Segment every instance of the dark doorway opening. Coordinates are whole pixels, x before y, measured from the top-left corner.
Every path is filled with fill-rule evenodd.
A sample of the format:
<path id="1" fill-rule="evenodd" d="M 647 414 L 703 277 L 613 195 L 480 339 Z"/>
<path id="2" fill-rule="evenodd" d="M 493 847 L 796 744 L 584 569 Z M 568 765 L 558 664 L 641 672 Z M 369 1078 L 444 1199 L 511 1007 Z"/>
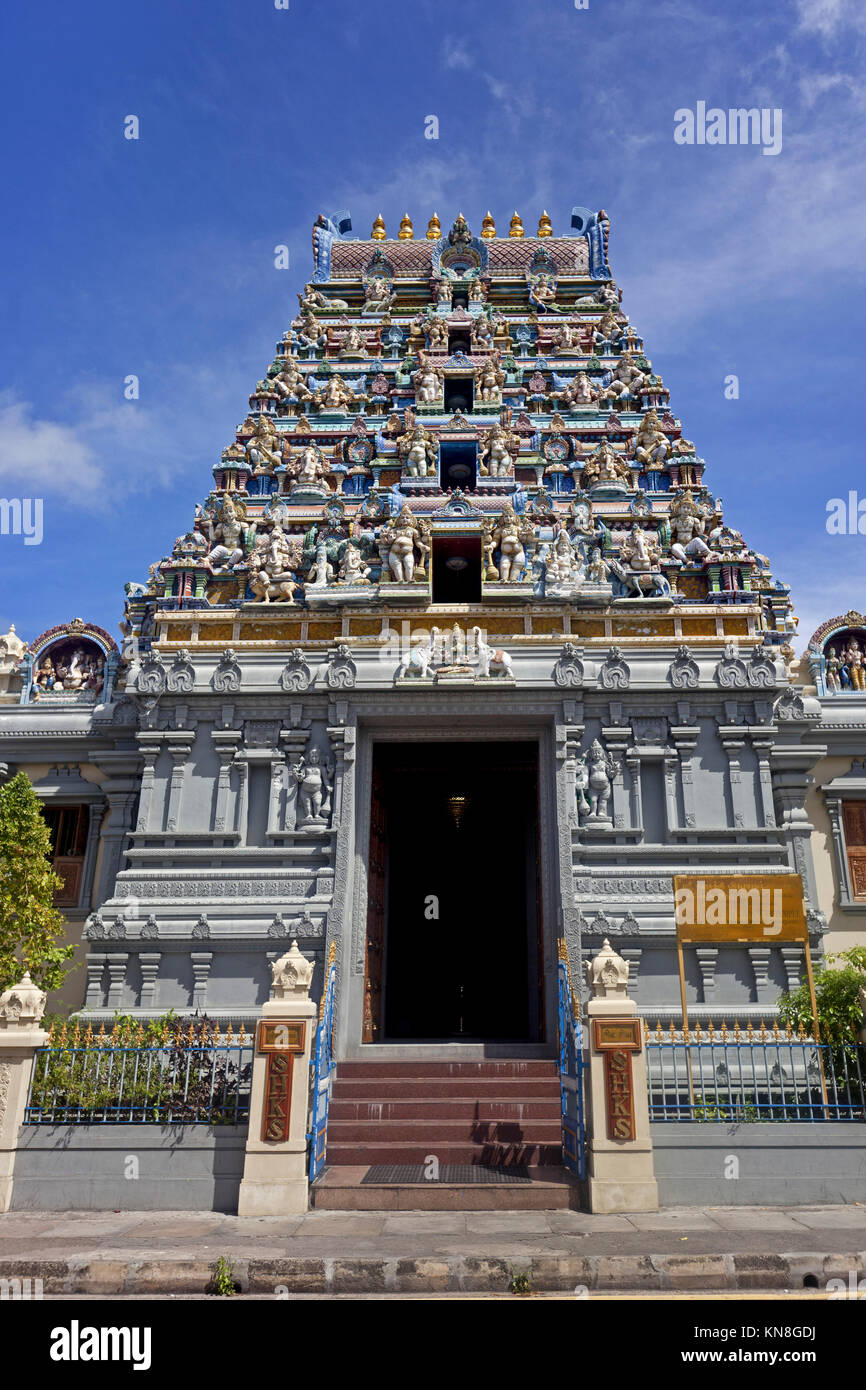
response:
<path id="1" fill-rule="evenodd" d="M 443 441 L 440 445 L 440 486 L 445 490 L 459 488 L 465 491 L 474 489 L 476 484 L 477 444 L 473 441 Z"/>
<path id="2" fill-rule="evenodd" d="M 444 390 L 444 404 L 446 412 L 450 413 L 461 412 L 465 414 L 472 410 L 474 397 L 474 379 L 470 377 L 458 377 L 454 378 L 446 378 Z"/>
<path id="3" fill-rule="evenodd" d="M 449 354 L 453 354 L 457 352 L 462 352 L 468 355 L 471 351 L 471 334 L 469 329 L 451 329 L 449 331 L 448 342 Z"/>
<path id="4" fill-rule="evenodd" d="M 380 935 L 380 947 L 368 940 L 367 960 L 379 962 L 380 980 L 366 987 L 379 1015 L 372 1032 L 377 1041 L 456 1041 L 527 1042 L 540 1040 L 542 978 L 538 894 L 538 748 L 533 742 L 382 744 L 374 748 L 373 809 L 384 846 L 380 921 L 368 920 L 368 936 Z"/>
<path id="5" fill-rule="evenodd" d="M 433 537 L 433 603 L 477 603 L 481 601 L 481 536 L 468 537 Z"/>

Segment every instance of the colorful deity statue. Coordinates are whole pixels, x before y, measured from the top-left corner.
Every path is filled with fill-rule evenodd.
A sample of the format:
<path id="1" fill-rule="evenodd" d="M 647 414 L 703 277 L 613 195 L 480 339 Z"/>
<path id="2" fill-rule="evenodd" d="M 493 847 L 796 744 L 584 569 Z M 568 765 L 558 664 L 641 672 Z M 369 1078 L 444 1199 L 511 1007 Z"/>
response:
<path id="1" fill-rule="evenodd" d="M 849 640 L 844 652 L 845 663 L 847 667 L 852 688 L 857 691 L 866 691 L 866 662 L 864 662 L 864 654 L 857 639 L 853 637 Z"/>
<path id="2" fill-rule="evenodd" d="M 327 379 L 324 386 L 317 391 L 313 398 L 316 405 L 322 410 L 328 412 L 344 412 L 347 406 L 354 404 L 357 398 L 355 392 L 341 376 L 334 374 Z"/>
<path id="3" fill-rule="evenodd" d="M 410 583 L 416 578 L 416 550 L 421 552 L 422 562 L 429 551 L 429 532 L 416 520 L 408 506 L 404 506 L 399 515 L 381 530 L 379 539 L 383 557 L 393 581 L 400 583 Z"/>
<path id="4" fill-rule="evenodd" d="M 661 427 L 658 415 L 654 410 L 650 410 L 642 419 L 634 439 L 634 458 L 646 472 L 650 490 L 657 490 L 658 475 L 664 468 L 671 450 L 670 442 Z"/>
<path id="5" fill-rule="evenodd" d="M 501 477 L 513 475 L 514 460 L 519 448 L 519 439 L 499 425 L 495 425 L 488 430 L 484 437 L 479 454 L 479 470 L 481 476 Z"/>
<path id="6" fill-rule="evenodd" d="M 422 352 L 419 356 L 419 368 L 413 375 L 413 382 L 415 389 L 416 404 L 427 404 L 442 401 L 444 393 L 444 376 L 441 370 L 433 366 L 426 353 Z"/>
<path id="7" fill-rule="evenodd" d="M 584 487 L 612 486 L 623 485 L 630 486 L 632 482 L 632 474 L 625 460 L 617 454 L 608 441 L 603 439 L 586 461 L 582 473 L 582 482 Z"/>
<path id="8" fill-rule="evenodd" d="M 499 571 L 501 583 L 517 583 L 522 581 L 526 574 L 527 561 L 525 544 L 534 539 L 534 530 L 518 518 L 511 504 L 509 502 L 503 509 L 492 532 L 493 545 L 499 547 Z"/>
<path id="9" fill-rule="evenodd" d="M 841 688 L 840 675 L 843 663 L 839 658 L 833 645 L 828 648 L 825 663 L 825 677 L 827 689 L 834 693 L 840 692 Z"/>
<path id="10" fill-rule="evenodd" d="M 312 394 L 306 383 L 306 373 L 301 372 L 298 361 L 290 355 L 281 360 L 278 370 L 268 376 L 268 383 L 277 393 L 280 398 L 281 403 L 292 401 L 301 402 L 312 398 Z"/>
<path id="11" fill-rule="evenodd" d="M 245 446 L 247 455 L 254 471 L 272 474 L 281 461 L 281 441 L 274 421 L 267 414 L 263 413 L 256 418 L 253 434 Z"/>
<path id="12" fill-rule="evenodd" d="M 245 525 L 242 509 L 228 494 L 222 501 L 218 522 L 214 523 L 208 513 L 203 513 L 199 520 L 208 530 L 211 547 L 205 557 L 215 573 L 223 572 L 233 569 L 244 560 L 245 545 L 249 543 L 256 530 L 255 522 L 250 526 Z"/>
<path id="13" fill-rule="evenodd" d="M 610 382 L 601 392 L 600 400 L 617 399 L 626 395 L 634 397 L 638 396 L 641 388 L 646 379 L 645 373 L 636 366 L 634 354 L 629 351 L 624 351 L 620 357 L 612 373 Z"/>
<path id="14" fill-rule="evenodd" d="M 487 359 L 476 368 L 474 375 L 476 399 L 485 403 L 500 403 L 502 388 L 505 382 L 505 375 L 500 368 L 498 354 Z"/>
<path id="15" fill-rule="evenodd" d="M 397 442 L 398 455 L 403 461 L 404 469 L 408 477 L 425 477 L 435 473 L 435 462 L 437 450 L 437 440 L 423 426 L 417 425 L 399 438 Z"/>

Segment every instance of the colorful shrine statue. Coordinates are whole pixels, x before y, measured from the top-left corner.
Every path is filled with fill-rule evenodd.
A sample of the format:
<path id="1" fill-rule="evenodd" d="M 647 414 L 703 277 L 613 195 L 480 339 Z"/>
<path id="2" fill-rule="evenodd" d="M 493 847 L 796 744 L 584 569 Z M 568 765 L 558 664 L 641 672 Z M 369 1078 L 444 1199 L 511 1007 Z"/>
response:
<path id="1" fill-rule="evenodd" d="M 474 375 L 476 399 L 486 403 L 500 403 L 502 388 L 505 382 L 505 375 L 499 364 L 498 354 L 489 358 L 476 368 Z"/>
<path id="2" fill-rule="evenodd" d="M 845 664 L 847 667 L 852 688 L 857 691 L 866 691 L 866 663 L 864 663 L 864 654 L 857 639 L 852 637 L 849 641 L 844 651 Z"/>
<path id="3" fill-rule="evenodd" d="M 661 427 L 658 415 L 655 410 L 650 410 L 641 420 L 634 441 L 634 457 L 649 474 L 663 469 L 671 451 L 670 442 Z"/>
<path id="4" fill-rule="evenodd" d="M 330 470 L 329 465 L 317 444 L 307 444 L 292 461 L 291 467 L 293 476 L 292 489 L 305 486 L 321 486 Z M 329 486 L 326 481 L 324 485 L 330 490 Z"/>
<path id="5" fill-rule="evenodd" d="M 476 278 L 470 281 L 469 285 L 468 294 L 469 301 L 473 303 L 484 303 L 487 296 L 487 290 L 485 284 L 481 280 Z"/>
<path id="6" fill-rule="evenodd" d="M 503 508 L 492 534 L 493 545 L 499 547 L 499 572 L 501 583 L 520 583 L 525 577 L 527 562 L 525 543 L 534 538 L 534 533 L 531 527 L 519 520 L 511 504 L 509 503 Z"/>
<path id="7" fill-rule="evenodd" d="M 435 473 L 435 462 L 437 450 L 437 440 L 422 426 L 418 425 L 401 436 L 397 441 L 398 455 L 403 461 L 404 469 L 408 477 L 425 477 Z"/>
<path id="8" fill-rule="evenodd" d="M 365 288 L 365 296 L 364 313 L 383 312 L 392 306 L 396 297 L 390 282 L 386 277 L 377 274 L 368 279 Z"/>
<path id="9" fill-rule="evenodd" d="M 485 434 L 479 454 L 479 471 L 481 476 L 501 477 L 513 475 L 514 459 L 519 448 L 519 439 L 505 430 L 501 425 L 495 425 Z"/>
<path id="10" fill-rule="evenodd" d="M 281 442 L 275 423 L 267 414 L 261 413 L 256 420 L 253 435 L 244 447 L 254 472 L 272 473 L 281 461 Z"/>
<path id="11" fill-rule="evenodd" d="M 555 539 L 546 566 L 546 581 L 558 584 L 566 584 L 579 580 L 582 575 L 582 564 L 573 547 L 567 531 L 563 524 L 558 524 Z"/>
<path id="12" fill-rule="evenodd" d="M 324 386 L 317 391 L 313 398 L 316 405 L 323 411 L 338 412 L 345 411 L 346 407 L 355 403 L 357 398 L 354 390 L 338 375 L 334 374 L 328 378 Z"/>
<path id="13" fill-rule="evenodd" d="M 426 345 L 428 349 L 435 350 L 443 349 L 448 350 L 448 328 L 445 320 L 437 315 L 425 321 Z"/>
<path id="14" fill-rule="evenodd" d="M 243 519 L 238 508 L 229 495 L 223 499 L 219 514 L 219 520 L 215 525 L 207 513 L 202 516 L 201 521 L 207 528 L 212 549 L 204 557 L 215 573 L 221 573 L 233 569 L 243 561 L 246 544 L 255 532 L 256 526 L 245 527 Z"/>
<path id="15" fill-rule="evenodd" d="M 601 392 L 600 399 L 618 399 L 625 395 L 637 397 L 641 387 L 646 380 L 645 373 L 638 368 L 635 362 L 633 353 L 627 350 L 620 357 L 612 373 L 610 382 Z"/>
<path id="16" fill-rule="evenodd" d="M 444 395 L 444 376 L 441 370 L 433 366 L 425 352 L 419 355 L 419 368 L 413 375 L 416 404 L 428 404 L 441 401 Z"/>
<path id="17" fill-rule="evenodd" d="M 593 333 L 593 340 L 597 345 L 606 342 L 616 342 L 622 335 L 623 328 L 618 315 L 610 306 L 605 311 L 598 322 Z"/>
<path id="18" fill-rule="evenodd" d="M 416 549 L 420 552 L 422 559 L 420 569 L 429 550 L 428 535 L 405 504 L 400 514 L 381 530 L 379 539 L 383 557 L 393 580 L 399 583 L 410 583 L 416 578 Z"/>
<path id="19" fill-rule="evenodd" d="M 591 488 L 603 485 L 607 486 L 621 484 L 632 486 L 632 474 L 625 460 L 617 454 L 607 440 L 603 440 L 585 462 L 582 474 L 582 486 Z"/>
<path id="20" fill-rule="evenodd" d="M 842 669 L 842 663 L 837 654 L 834 646 L 829 646 L 825 660 L 825 677 L 827 689 L 835 693 L 841 690 L 840 674 Z"/>
<path id="21" fill-rule="evenodd" d="M 600 547 L 596 546 L 591 549 L 586 571 L 586 579 L 593 584 L 606 583 L 609 577 L 607 565 L 603 559 Z"/>
<path id="22" fill-rule="evenodd" d="M 295 557 L 279 523 L 275 523 L 270 533 L 259 535 L 249 558 L 249 586 L 256 599 L 265 602 L 275 601 L 293 604 L 296 581 L 294 573 Z"/>
<path id="23" fill-rule="evenodd" d="M 660 556 L 657 534 L 645 532 L 635 521 L 626 540 L 622 542 L 619 552 L 633 570 L 648 571 L 657 568 Z"/>
<path id="24" fill-rule="evenodd" d="M 271 388 L 276 391 L 282 402 L 293 400 L 299 402 L 312 399 L 312 393 L 306 385 L 306 373 L 302 373 L 296 359 L 292 356 L 288 356 L 279 362 L 279 369 L 272 376 L 269 372 L 268 383 Z"/>

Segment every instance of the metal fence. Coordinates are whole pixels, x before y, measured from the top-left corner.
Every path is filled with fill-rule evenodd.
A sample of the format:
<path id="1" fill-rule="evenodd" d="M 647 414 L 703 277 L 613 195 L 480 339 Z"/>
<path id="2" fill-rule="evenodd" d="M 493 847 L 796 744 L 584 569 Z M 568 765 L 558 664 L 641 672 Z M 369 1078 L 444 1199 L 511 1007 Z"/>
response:
<path id="1" fill-rule="evenodd" d="M 741 1026 L 709 1026 L 683 1030 L 645 1027 L 650 1120 L 657 1121 L 723 1122 L 866 1121 L 866 1049 L 856 1043 L 831 1044 L 790 1028 Z"/>
<path id="2" fill-rule="evenodd" d="M 42 1124 L 126 1123 L 235 1125 L 248 1122 L 254 1042 L 242 1030 L 236 1037 L 230 1027 L 223 1036 L 219 1029 L 194 1025 L 149 1038 L 140 1024 L 137 1029 L 115 1029 L 110 1033 L 65 1028 L 35 1055 L 24 1122 Z"/>

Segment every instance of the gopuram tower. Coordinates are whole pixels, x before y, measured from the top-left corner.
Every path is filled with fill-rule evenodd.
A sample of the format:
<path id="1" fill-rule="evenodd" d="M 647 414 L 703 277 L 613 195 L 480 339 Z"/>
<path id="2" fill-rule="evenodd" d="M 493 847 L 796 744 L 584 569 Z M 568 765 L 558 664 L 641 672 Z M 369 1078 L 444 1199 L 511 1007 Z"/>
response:
<path id="1" fill-rule="evenodd" d="M 340 1058 L 371 1056 L 369 1048 L 555 1047 L 558 941 L 566 940 L 576 981 L 581 957 L 609 937 L 630 966 L 630 988 L 645 1013 L 676 1020 L 681 1002 L 674 917 L 674 875 L 800 874 L 813 931 L 820 929 L 803 799 L 813 754 L 800 745 L 805 710 L 785 678 L 794 626 L 788 588 L 723 516 L 703 457 L 687 436 L 610 274 L 608 216 L 576 207 L 566 236 L 543 214 L 530 235 L 515 212 L 501 234 L 489 212 L 477 232 L 459 215 L 445 232 L 435 214 L 418 234 L 407 215 L 393 237 L 378 216 L 367 239 L 351 239 L 349 217 L 317 217 L 313 231 L 314 273 L 184 534 L 128 593 L 118 685 L 98 719 L 106 741 L 139 769 L 113 885 L 88 921 L 88 1016 L 201 1008 L 217 1021 L 250 1021 L 269 992 L 270 966 L 294 937 L 316 965 L 315 990 L 332 945 L 337 963 L 335 1050 Z M 684 978 L 692 1013 L 757 1015 L 798 976 L 802 951 L 766 942 L 687 951 Z"/>

